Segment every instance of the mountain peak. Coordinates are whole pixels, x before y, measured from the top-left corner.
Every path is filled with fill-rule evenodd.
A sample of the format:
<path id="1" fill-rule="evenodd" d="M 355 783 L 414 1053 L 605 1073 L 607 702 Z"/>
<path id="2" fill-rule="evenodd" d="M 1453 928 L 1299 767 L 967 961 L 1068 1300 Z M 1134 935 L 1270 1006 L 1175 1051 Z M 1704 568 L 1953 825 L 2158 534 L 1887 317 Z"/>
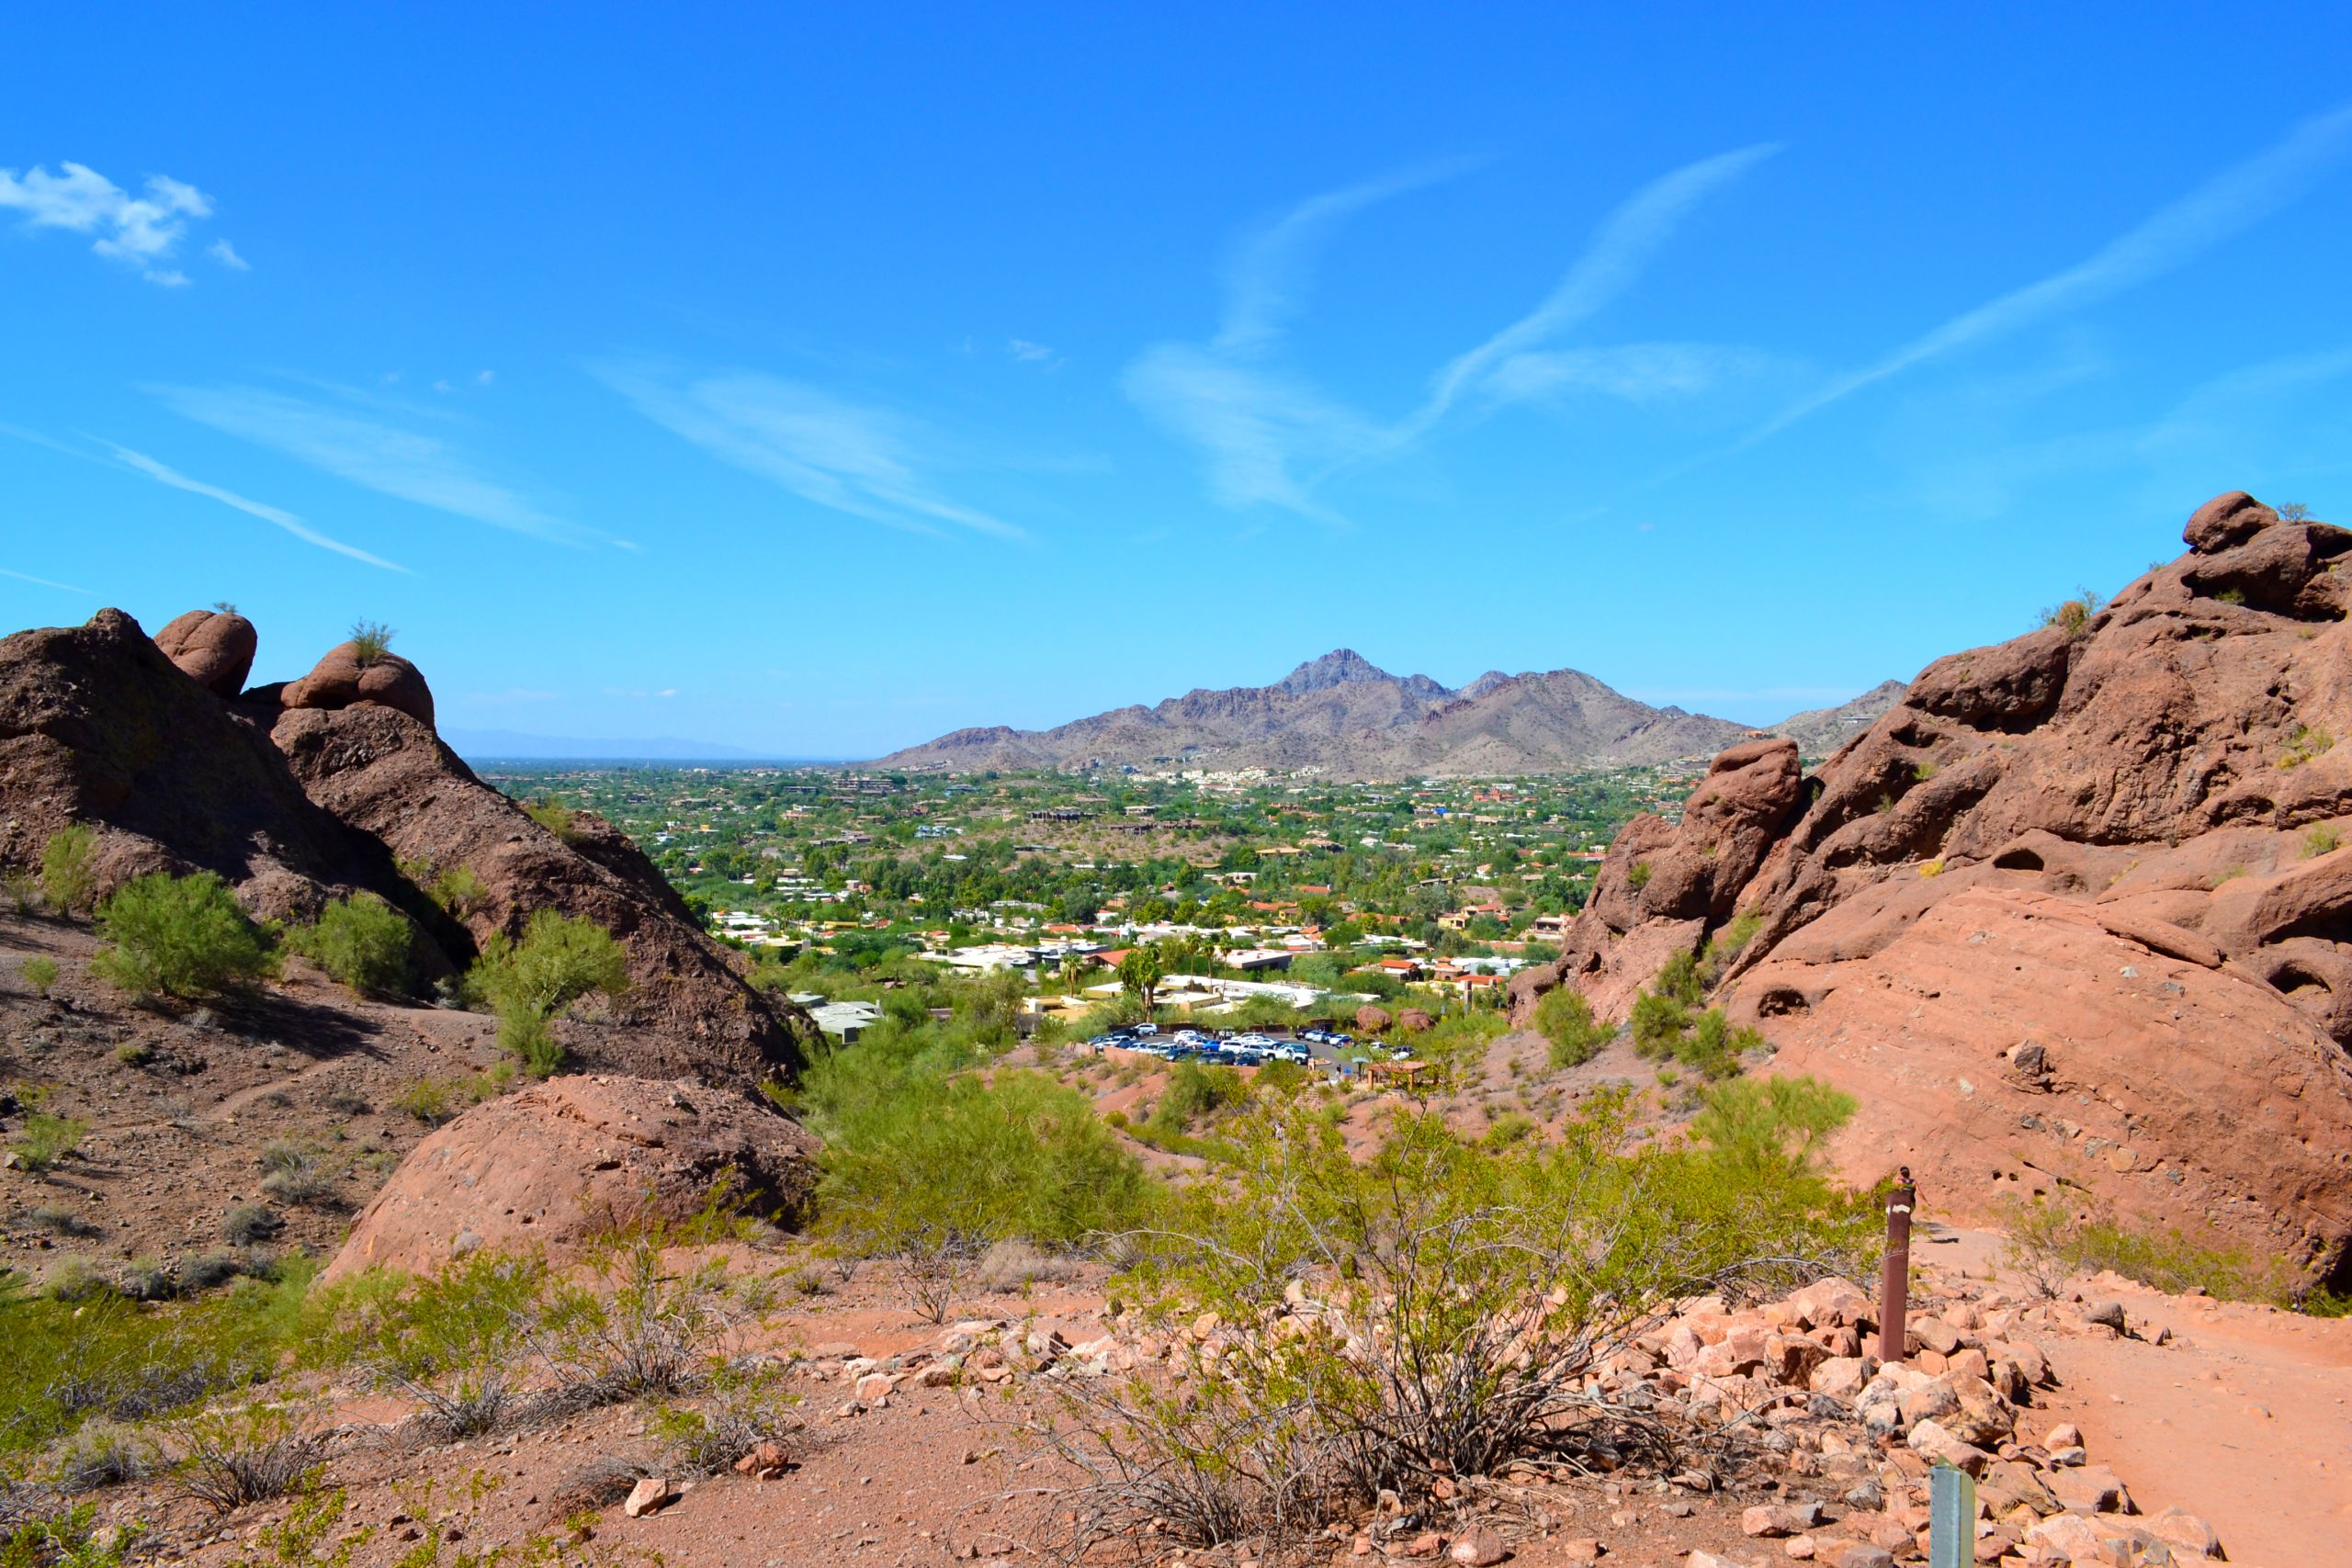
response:
<path id="1" fill-rule="evenodd" d="M 1275 688 L 1292 694 L 1301 694 L 1351 682 L 1392 681 L 1396 679 L 1351 649 L 1342 648 L 1297 666 Z"/>

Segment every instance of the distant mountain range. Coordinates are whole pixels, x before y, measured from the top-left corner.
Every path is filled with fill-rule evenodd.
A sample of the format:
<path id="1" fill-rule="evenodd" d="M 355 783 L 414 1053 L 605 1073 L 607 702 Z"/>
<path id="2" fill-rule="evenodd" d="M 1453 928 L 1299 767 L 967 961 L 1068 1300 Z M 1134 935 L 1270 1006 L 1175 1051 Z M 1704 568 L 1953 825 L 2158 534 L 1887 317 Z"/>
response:
<path id="1" fill-rule="evenodd" d="M 1658 763 L 1709 755 L 1758 730 L 1750 726 L 1635 701 L 1574 669 L 1511 675 L 1491 671 L 1457 691 L 1421 674 L 1395 677 L 1348 649 L 1302 664 L 1272 686 L 1194 691 L 1151 706 L 1130 705 L 1038 732 L 995 727 L 962 729 L 879 760 L 877 766 L 913 771 L 1001 771 L 1174 763 L 1208 768 L 1320 769 L 1342 777 L 1512 774 Z M 1891 681 L 1838 707 L 1799 714 L 1767 731 L 1794 738 L 1807 755 L 1825 755 L 1902 698 L 1905 683 Z"/>

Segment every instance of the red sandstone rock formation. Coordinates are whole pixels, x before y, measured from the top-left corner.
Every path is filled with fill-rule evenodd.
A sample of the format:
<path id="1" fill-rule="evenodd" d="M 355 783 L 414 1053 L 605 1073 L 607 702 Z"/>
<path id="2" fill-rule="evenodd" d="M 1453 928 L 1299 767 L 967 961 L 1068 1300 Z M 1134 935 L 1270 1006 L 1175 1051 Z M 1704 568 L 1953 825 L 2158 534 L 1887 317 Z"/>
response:
<path id="1" fill-rule="evenodd" d="M 2236 492 L 2200 507 L 2185 530 L 2190 553 L 2132 583 L 2096 614 L 1936 661 L 1899 704 L 1806 780 L 1761 741 L 1724 753 L 1676 826 L 1645 816 L 1621 833 L 1556 964 L 1518 976 L 1512 993 L 1522 1018 L 1552 986 L 1575 984 L 1603 1017 L 1619 1017 L 1668 956 L 1699 950 L 1742 915 L 1754 933 L 1724 964 L 1718 1000 L 1780 1046 L 1779 1069 L 1816 1072 L 1859 1092 L 1863 1107 L 1839 1145 L 1853 1175 L 1911 1163 L 1949 1213 L 1982 1212 L 2000 1194 L 2078 1184 L 2140 1221 L 2210 1231 L 2330 1270 L 2352 1269 L 2352 531 L 2293 520 Z"/>
<path id="2" fill-rule="evenodd" d="M 537 1247 L 561 1258 L 618 1225 L 689 1217 L 703 1207 L 718 1183 L 756 1214 L 791 1216 L 814 1187 L 816 1142 L 795 1122 L 735 1096 L 710 1092 L 695 1082 L 575 1076 L 551 1079 L 469 1110 L 419 1145 L 357 1218 L 348 1240 L 322 1276 L 329 1282 L 374 1266 L 427 1274 L 480 1246 L 509 1250 Z"/>

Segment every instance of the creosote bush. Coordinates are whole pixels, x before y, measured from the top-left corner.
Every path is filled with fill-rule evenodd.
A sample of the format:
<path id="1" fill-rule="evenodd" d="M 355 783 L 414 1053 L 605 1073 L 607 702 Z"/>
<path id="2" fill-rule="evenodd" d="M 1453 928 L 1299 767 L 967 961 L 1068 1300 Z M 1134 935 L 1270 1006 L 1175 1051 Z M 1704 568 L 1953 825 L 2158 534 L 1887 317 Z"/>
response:
<path id="1" fill-rule="evenodd" d="M 1684 952 L 1668 961 L 1649 987 L 1637 996 L 1630 1019 L 1634 1047 L 1647 1057 L 1672 1057 L 1712 1079 L 1729 1077 L 1741 1072 L 1740 1055 L 1765 1044 L 1760 1033 L 1750 1028 L 1734 1028 L 1719 1007 L 1700 1010 L 1705 991 L 1702 959 Z"/>
<path id="2" fill-rule="evenodd" d="M 68 915 L 89 911 L 96 895 L 96 837 L 87 825 L 73 824 L 53 833 L 46 842 L 41 859 L 40 882 L 42 894 L 57 913 Z"/>
<path id="3" fill-rule="evenodd" d="M 1214 1314 L 1213 1354 L 1190 1350 L 1189 1376 L 1173 1385 L 1155 1374 L 1068 1384 L 1050 1435 L 1057 1450 L 1092 1477 L 1074 1498 L 1081 1538 L 1121 1535 L 1152 1521 L 1187 1545 L 1254 1539 L 1295 1544 L 1330 1520 L 1393 1492 L 1408 1503 L 1520 1461 L 1577 1463 L 1592 1449 L 1639 1447 L 1644 1418 L 1586 1390 L 1585 1376 L 1688 1293 L 1780 1285 L 1860 1264 L 1876 1218 L 1868 1201 L 1833 1190 L 1813 1163 L 1814 1131 L 1771 1124 L 1769 1111 L 1739 1118 L 1743 1149 L 1638 1139 L 1623 1096 L 1606 1096 L 1561 1126 L 1557 1143 L 1521 1138 L 1482 1146 L 1456 1135 L 1440 1116 L 1401 1110 L 1372 1159 L 1351 1158 L 1340 1129 L 1297 1108 L 1257 1110 L 1229 1130 L 1232 1153 L 1218 1178 L 1181 1190 L 1158 1224 L 1132 1240 L 1142 1259 L 1114 1286 L 1156 1330 L 1189 1345 L 1186 1330 Z M 1812 1113 L 1842 1114 L 1797 1090 Z"/>
<path id="4" fill-rule="evenodd" d="M 413 930 L 407 918 L 377 895 L 366 891 L 326 904 L 315 924 L 288 932 L 285 945 L 312 961 L 339 982 L 359 992 L 392 995 L 405 990 L 409 981 Z"/>
<path id="5" fill-rule="evenodd" d="M 2073 1277 L 2108 1269 L 2165 1292 L 2177 1294 L 2196 1288 L 2220 1299 L 2256 1301 L 2282 1306 L 2296 1304 L 2299 1292 L 2297 1274 L 2283 1258 L 2259 1257 L 2240 1247 L 2192 1238 L 2177 1229 L 2162 1232 L 2128 1224 L 2102 1207 L 2082 1212 L 2057 1196 L 2005 1204 L 2001 1216 L 2007 1235 L 2003 1261 L 2041 1295 L 2053 1298 Z"/>
<path id="6" fill-rule="evenodd" d="M 10 1146 L 19 1168 L 37 1174 L 44 1173 L 75 1151 L 86 1132 L 86 1124 L 80 1120 L 36 1110 L 27 1115 L 20 1135 Z"/>
<path id="7" fill-rule="evenodd" d="M 1534 1028 L 1547 1039 L 1550 1066 L 1557 1069 L 1577 1066 L 1592 1058 L 1615 1035 L 1615 1030 L 1594 1020 L 1589 1003 L 1573 987 L 1563 983 L 1543 996 L 1534 1012 Z"/>
<path id="8" fill-rule="evenodd" d="M 183 877 L 159 872 L 136 878 L 111 894 L 97 908 L 98 926 L 111 944 L 91 961 L 92 973 L 133 995 L 201 1000 L 247 987 L 275 973 L 275 957 L 266 934 L 246 915 L 217 874 L 199 872 Z"/>
<path id="9" fill-rule="evenodd" d="M 20 971 L 23 979 L 41 999 L 47 1000 L 60 976 L 59 966 L 54 960 L 44 956 L 35 956 L 25 961 Z"/>
<path id="10" fill-rule="evenodd" d="M 626 951 L 608 932 L 584 918 L 570 918 L 548 908 L 533 913 L 519 942 L 511 942 L 502 933 L 492 937 L 468 975 L 468 990 L 499 1019 L 499 1044 L 536 1077 L 548 1077 L 560 1065 L 563 1051 L 552 1033 L 552 1021 L 569 1005 L 591 994 L 624 995 L 629 987 Z"/>

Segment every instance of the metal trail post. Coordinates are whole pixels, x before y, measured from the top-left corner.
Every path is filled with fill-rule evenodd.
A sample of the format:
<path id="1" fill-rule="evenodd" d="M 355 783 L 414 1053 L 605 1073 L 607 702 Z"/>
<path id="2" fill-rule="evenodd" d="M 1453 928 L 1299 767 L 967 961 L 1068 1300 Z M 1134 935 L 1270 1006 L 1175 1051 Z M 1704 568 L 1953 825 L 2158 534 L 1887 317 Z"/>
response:
<path id="1" fill-rule="evenodd" d="M 1899 1168 L 1898 1179 L 1888 1197 L 1886 1211 L 1886 1248 L 1883 1264 L 1879 1316 L 1880 1329 L 1879 1359 L 1883 1363 L 1905 1360 L 1908 1278 L 1908 1246 L 1912 1213 L 1917 1201 L 1917 1190 L 1906 1165 Z"/>
<path id="2" fill-rule="evenodd" d="M 1965 1472 L 1943 1464 L 1931 1471 L 1929 1568 L 1973 1568 L 1977 1506 L 1974 1481 Z"/>

